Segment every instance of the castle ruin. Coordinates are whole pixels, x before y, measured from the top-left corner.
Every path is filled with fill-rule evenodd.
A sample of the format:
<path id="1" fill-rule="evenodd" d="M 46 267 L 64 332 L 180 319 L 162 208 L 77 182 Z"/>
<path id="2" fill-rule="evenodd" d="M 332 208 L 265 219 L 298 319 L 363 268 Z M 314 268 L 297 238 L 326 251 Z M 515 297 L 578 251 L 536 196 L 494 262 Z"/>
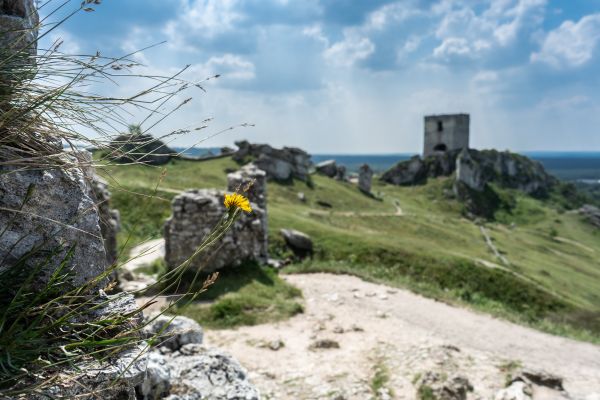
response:
<path id="1" fill-rule="evenodd" d="M 432 115 L 424 117 L 424 146 L 423 157 L 426 157 L 451 150 L 459 150 L 463 148 L 469 148 L 469 129 L 470 119 L 469 114 L 447 114 L 445 115 Z"/>

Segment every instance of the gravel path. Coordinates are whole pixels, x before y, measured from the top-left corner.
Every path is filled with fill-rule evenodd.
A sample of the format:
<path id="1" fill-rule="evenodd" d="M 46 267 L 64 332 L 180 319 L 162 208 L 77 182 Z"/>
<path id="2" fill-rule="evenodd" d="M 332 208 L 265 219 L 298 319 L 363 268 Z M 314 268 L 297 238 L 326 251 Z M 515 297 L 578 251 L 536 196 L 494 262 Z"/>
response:
<path id="1" fill-rule="evenodd" d="M 384 385 L 392 390 L 396 399 L 415 399 L 414 381 L 420 374 L 430 370 L 441 370 L 449 374 L 460 374 L 468 378 L 474 388 L 468 399 L 490 399 L 504 384 L 511 364 L 544 370 L 563 377 L 565 389 L 576 400 L 600 400 L 600 347 L 546 334 L 465 309 L 450 306 L 406 291 L 366 282 L 351 276 L 324 274 L 285 275 L 286 280 L 304 291 L 305 313 L 284 322 L 222 331 L 207 331 L 206 336 L 208 344 L 222 347 L 229 351 L 249 370 L 252 381 L 257 384 L 266 399 L 373 399 L 370 384 L 377 369 L 386 369 L 390 378 Z M 331 339 L 339 344 L 339 348 L 309 350 L 309 346 L 320 339 Z"/>

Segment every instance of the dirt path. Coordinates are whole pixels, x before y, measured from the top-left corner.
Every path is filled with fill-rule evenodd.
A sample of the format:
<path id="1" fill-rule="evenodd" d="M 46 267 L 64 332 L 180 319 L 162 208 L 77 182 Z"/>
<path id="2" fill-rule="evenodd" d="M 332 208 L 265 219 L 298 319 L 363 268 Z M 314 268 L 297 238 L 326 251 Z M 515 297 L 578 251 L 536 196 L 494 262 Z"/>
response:
<path id="1" fill-rule="evenodd" d="M 377 369 L 388 371 L 389 379 L 384 385 L 393 391 L 395 399 L 415 399 L 415 389 L 413 382 L 422 372 L 441 368 L 447 374 L 459 373 L 468 378 L 474 388 L 468 399 L 490 399 L 504 385 L 510 364 L 545 370 L 563 377 L 565 388 L 574 400 L 600 400 L 600 347 L 542 333 L 464 309 L 454 307 L 404 291 L 365 282 L 355 277 L 324 274 L 290 275 L 284 278 L 304 292 L 305 313 L 290 320 L 279 323 L 221 331 L 207 331 L 207 344 L 220 346 L 231 352 L 250 372 L 251 379 L 260 389 L 265 399 L 373 399 L 370 384 Z M 331 339 L 339 343 L 340 349 L 307 350 L 317 339 Z M 269 348 L 268 344 L 280 340 L 285 346 L 276 351 Z"/>

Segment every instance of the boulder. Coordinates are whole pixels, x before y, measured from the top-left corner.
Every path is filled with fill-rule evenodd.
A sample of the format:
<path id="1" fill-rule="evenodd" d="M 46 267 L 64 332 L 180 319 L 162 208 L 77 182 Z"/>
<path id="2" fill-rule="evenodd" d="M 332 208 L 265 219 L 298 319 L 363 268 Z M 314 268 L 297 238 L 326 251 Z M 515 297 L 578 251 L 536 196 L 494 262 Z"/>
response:
<path id="1" fill-rule="evenodd" d="M 600 228 L 600 209 L 594 206 L 590 205 L 584 205 L 579 209 L 579 213 L 585 217 L 591 224 L 598 228 Z"/>
<path id="2" fill-rule="evenodd" d="M 449 375 L 445 373 L 430 371 L 426 371 L 418 381 L 418 394 L 417 398 L 427 398 L 443 400 L 466 400 L 468 392 L 473 391 L 473 388 L 469 381 L 466 377 L 459 375 Z"/>
<path id="3" fill-rule="evenodd" d="M 365 193 L 371 193 L 371 187 L 372 183 L 373 171 L 368 164 L 362 164 L 359 169 L 358 186 L 361 191 Z"/>
<path id="4" fill-rule="evenodd" d="M 171 368 L 171 384 L 170 395 L 165 399 L 170 400 L 194 400 L 198 399 L 207 400 L 260 400 L 260 392 L 249 382 L 246 370 L 233 358 L 229 354 L 217 349 L 208 349 L 196 344 L 189 344 L 182 347 L 181 351 L 166 356 L 167 362 Z"/>
<path id="5" fill-rule="evenodd" d="M 427 177 L 427 171 L 424 161 L 418 156 L 414 156 L 409 160 L 401 162 L 397 164 L 382 175 L 380 179 L 385 182 L 397 185 L 413 185 L 423 183 Z"/>
<path id="6" fill-rule="evenodd" d="M 160 347 L 165 347 L 173 351 L 178 350 L 185 345 L 192 343 L 201 344 L 203 341 L 203 331 L 200 325 L 195 321 L 189 318 L 182 316 L 175 316 L 159 315 L 157 316 L 151 316 L 147 318 L 148 322 L 143 331 L 148 339 L 152 338 L 160 344 L 156 345 Z"/>
<path id="7" fill-rule="evenodd" d="M 290 229 L 281 229 L 280 232 L 287 246 L 296 256 L 300 258 L 304 258 L 307 256 L 312 256 L 313 252 L 313 243 L 311 238 L 306 234 L 302 232 L 296 230 Z"/>
<path id="8" fill-rule="evenodd" d="M 292 179 L 298 179 L 304 181 L 308 181 L 309 177 L 309 169 L 311 165 L 310 155 L 301 149 L 290 147 L 284 147 L 281 149 L 277 149 L 265 144 L 252 144 L 246 141 L 240 141 L 235 143 L 238 149 L 231 157 L 238 162 L 245 162 L 252 161 L 260 169 L 266 172 L 267 178 L 282 182 L 286 182 Z"/>
<path id="9" fill-rule="evenodd" d="M 31 55 L 37 54 L 37 27 L 39 23 L 39 18 L 34 0 L 0 0 L 0 48 L 2 52 L 7 52 L 6 56 L 12 53 L 21 52 Z"/>
<path id="10" fill-rule="evenodd" d="M 1 271 L 16 266 L 32 269 L 44 264 L 36 278 L 41 285 L 59 267 L 69 252 L 72 253 L 66 269 L 71 272 L 70 285 L 65 286 L 65 290 L 82 285 L 104 272 L 107 258 L 98 215 L 90 184 L 94 177 L 86 176 L 84 168 L 59 169 L 16 169 L 0 165 L 0 206 L 3 210 L 0 214 L 0 231 L 2 235 L 0 242 L 0 259 L 4 260 Z M 71 162 L 76 162 L 71 155 L 62 155 Z M 52 252 L 57 253 L 46 263 L 47 255 Z M 26 260 L 21 258 L 30 253 Z M 106 282 L 100 282 L 100 286 L 104 286 Z"/>
<path id="11" fill-rule="evenodd" d="M 117 136 L 109 145 L 110 151 L 109 158 L 117 162 L 126 164 L 131 163 L 141 163 L 151 165 L 163 165 L 169 162 L 174 155 L 178 154 L 174 150 L 170 149 L 165 143 L 149 134 L 145 134 L 138 132 Z"/>
<path id="12" fill-rule="evenodd" d="M 326 160 L 316 164 L 315 168 L 317 172 L 322 174 L 331 178 L 334 178 L 337 174 L 338 168 L 337 164 L 335 160 Z"/>
<path id="13" fill-rule="evenodd" d="M 562 378 L 544 371 L 525 369 L 515 375 L 509 382 L 506 388 L 502 389 L 496 393 L 494 400 L 523 400 L 540 399 L 567 400 L 571 398 L 564 389 Z"/>
<path id="14" fill-rule="evenodd" d="M 172 203 L 172 214 L 165 224 L 165 260 L 168 268 L 173 269 L 180 265 L 192 255 L 204 239 L 221 220 L 226 213 L 226 209 L 223 203 L 225 192 L 214 189 L 204 189 L 200 190 L 189 190 L 175 197 Z M 255 203 L 251 203 L 252 212 L 248 214 L 243 213 L 218 243 L 202 255 L 191 260 L 189 267 L 193 272 L 200 268 L 205 272 L 211 272 L 230 266 L 239 266 L 245 261 L 253 261 L 266 262 L 268 257 L 267 248 L 267 237 L 265 211 Z"/>

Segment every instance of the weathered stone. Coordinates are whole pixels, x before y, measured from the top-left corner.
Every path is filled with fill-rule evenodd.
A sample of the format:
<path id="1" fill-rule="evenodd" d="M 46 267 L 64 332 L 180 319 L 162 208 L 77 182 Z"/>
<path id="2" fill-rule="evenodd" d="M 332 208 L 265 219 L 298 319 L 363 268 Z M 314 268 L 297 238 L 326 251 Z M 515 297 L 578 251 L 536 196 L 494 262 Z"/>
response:
<path id="1" fill-rule="evenodd" d="M 172 204 L 173 213 L 165 225 L 165 260 L 169 268 L 175 268 L 191 257 L 204 239 L 221 220 L 226 213 L 226 209 L 223 203 L 224 192 L 213 189 L 189 190 L 175 197 Z M 266 240 L 267 236 L 264 216 L 265 212 L 255 203 L 251 203 L 253 211 L 249 214 L 243 213 L 219 242 L 200 257 L 195 257 L 188 266 L 194 270 L 201 269 L 207 273 L 229 266 L 237 266 L 246 261 L 254 260 L 265 263 L 268 257 Z"/>
<path id="2" fill-rule="evenodd" d="M 340 347 L 339 343 L 337 341 L 329 339 L 319 339 L 312 342 L 309 346 L 309 350 L 331 349 L 339 349 Z"/>
<path id="3" fill-rule="evenodd" d="M 510 381 L 507 387 L 497 392 L 493 400 L 525 400 L 538 399 L 566 400 L 570 399 L 563 386 L 563 380 L 562 378 L 544 371 L 525 369 L 516 374 Z"/>
<path id="4" fill-rule="evenodd" d="M 285 147 L 281 149 L 276 149 L 266 144 L 252 144 L 246 141 L 241 141 L 234 143 L 239 147 L 232 157 L 235 161 L 242 162 L 253 161 L 258 168 L 266 172 L 267 178 L 283 182 L 288 181 L 294 178 L 307 182 L 309 175 L 309 169 L 311 164 L 310 155 L 301 149 L 295 148 Z"/>
<path id="5" fill-rule="evenodd" d="M 298 200 L 304 203 L 305 201 L 306 203 L 306 196 L 304 192 L 298 192 L 297 195 Z"/>
<path id="6" fill-rule="evenodd" d="M 532 389 L 531 389 L 530 385 L 522 381 L 514 381 L 507 387 L 497 392 L 493 400 L 531 400 Z"/>
<path id="7" fill-rule="evenodd" d="M 118 136 L 110 143 L 109 147 L 111 150 L 109 157 L 115 161 L 121 163 L 141 163 L 151 165 L 162 165 L 168 163 L 177 153 L 160 140 L 153 137 L 152 135 L 139 133 L 133 133 Z"/>
<path id="8" fill-rule="evenodd" d="M 110 209 L 110 201 L 111 195 L 108 189 L 108 185 L 103 179 L 95 174 L 92 183 L 92 191 L 95 197 L 97 207 L 99 215 L 99 222 L 106 254 L 107 266 L 113 265 L 117 260 L 118 256 L 117 235 L 120 229 L 120 215 L 118 210 Z"/>
<path id="9" fill-rule="evenodd" d="M 3 63 L 0 73 L 0 92 L 3 102 L 8 100 L 17 82 L 23 78 L 19 74 L 31 74 L 29 66 L 35 63 L 34 57 L 37 52 L 37 43 L 39 18 L 34 0 L 0 0 L 0 57 Z M 0 110 L 9 106 L 5 103 L 0 105 Z"/>
<path id="10" fill-rule="evenodd" d="M 244 166 L 238 170 L 227 175 L 228 185 L 227 190 L 231 192 L 236 192 L 243 193 L 251 202 L 255 203 L 264 210 L 266 210 L 267 202 L 267 191 L 266 172 L 258 168 L 253 164 L 251 163 Z"/>
<path id="11" fill-rule="evenodd" d="M 584 205 L 579 209 L 579 213 L 585 217 L 591 224 L 598 228 L 600 228 L 600 209 L 594 206 L 590 205 Z"/>
<path id="12" fill-rule="evenodd" d="M 156 400 L 161 399 L 169 395 L 171 384 L 171 366 L 163 355 L 154 351 L 147 355 L 146 365 L 142 382 L 138 384 L 135 390 L 139 398 L 146 400 Z"/>
<path id="13" fill-rule="evenodd" d="M 303 258 L 307 256 L 312 256 L 313 252 L 313 243 L 311 238 L 306 234 L 302 232 L 296 230 L 290 229 L 281 229 L 280 232 L 286 244 L 292 251 L 297 257 Z"/>
<path id="14" fill-rule="evenodd" d="M 373 175 L 373 171 L 368 164 L 362 164 L 359 169 L 358 186 L 361 191 L 365 193 L 370 193 L 371 191 L 372 179 Z"/>
<path id="15" fill-rule="evenodd" d="M 41 285 L 56 270 L 72 248 L 72 253 L 66 268 L 72 274 L 69 278 L 71 285 L 64 286 L 66 291 L 69 287 L 80 286 L 101 274 L 105 269 L 107 259 L 97 212 L 89 183 L 94 178 L 84 175 L 83 169 L 78 168 L 62 169 L 57 168 L 53 169 L 18 170 L 0 166 L 0 232 L 4 232 L 0 241 L 0 259 L 4 260 L 2 269 L 11 268 L 19 263 L 30 269 L 43 265 L 51 252 L 57 252 L 36 276 Z M 26 260 L 20 261 L 26 254 L 32 254 Z M 107 282 L 99 282 L 101 286 Z"/>
<path id="16" fill-rule="evenodd" d="M 487 183 L 496 183 L 503 187 L 519 190 L 527 194 L 540 197 L 547 195 L 553 186 L 557 184 L 558 180 L 547 173 L 541 164 L 524 156 L 513 153 L 490 150 L 479 151 L 475 150 L 462 150 L 456 160 L 457 182 L 463 183 L 472 189 L 478 191 L 482 191 Z"/>
<path id="17" fill-rule="evenodd" d="M 152 338 L 159 341 L 160 345 L 168 348 L 173 351 L 178 350 L 185 345 L 192 343 L 201 344 L 203 341 L 203 331 L 200 325 L 195 321 L 189 318 L 182 316 L 175 316 L 160 315 L 147 317 L 148 322 L 143 331 L 148 339 Z"/>
<path id="18" fill-rule="evenodd" d="M 342 165 L 338 165 L 337 167 L 335 179 L 341 181 L 345 181 L 347 180 L 346 171 L 347 173 L 346 167 Z"/>
<path id="19" fill-rule="evenodd" d="M 316 171 L 322 174 L 331 178 L 333 178 L 336 176 L 338 167 L 336 161 L 334 160 L 328 160 L 318 163 L 315 167 Z"/>
<path id="20" fill-rule="evenodd" d="M 216 349 L 207 349 L 199 345 L 188 344 L 182 348 L 181 352 L 166 356 L 167 361 L 171 368 L 171 388 L 168 400 L 195 400 L 199 399 L 206 400 L 260 400 L 260 393 L 248 380 L 247 373 L 239 363 L 228 354 Z"/>
<path id="21" fill-rule="evenodd" d="M 473 391 L 473 388 L 469 381 L 466 377 L 459 375 L 449 376 L 446 374 L 433 371 L 428 371 L 419 379 L 418 386 L 418 398 L 429 398 L 424 396 L 426 394 L 431 398 L 441 400 L 467 400 L 467 393 Z"/>
<path id="22" fill-rule="evenodd" d="M 37 27 L 39 23 L 39 17 L 34 0 L 0 0 L 0 49 L 5 56 L 22 52 L 31 55 L 35 55 L 37 51 L 37 43 L 36 43 L 38 32 Z"/>
<path id="23" fill-rule="evenodd" d="M 382 181 L 396 185 L 412 185 L 419 184 L 425 181 L 427 177 L 427 170 L 423 161 L 419 156 L 413 156 L 410 160 L 398 163 L 380 177 Z"/>

